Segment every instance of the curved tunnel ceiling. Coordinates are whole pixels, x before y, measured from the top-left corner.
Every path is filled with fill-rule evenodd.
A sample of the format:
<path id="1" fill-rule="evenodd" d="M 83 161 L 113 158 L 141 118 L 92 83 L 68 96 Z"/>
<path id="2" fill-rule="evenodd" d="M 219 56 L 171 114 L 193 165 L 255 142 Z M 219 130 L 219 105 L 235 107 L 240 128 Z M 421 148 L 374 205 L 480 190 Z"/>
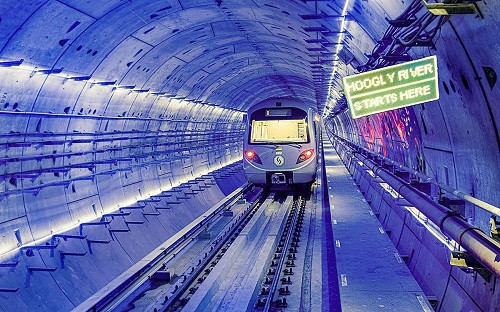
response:
<path id="1" fill-rule="evenodd" d="M 399 45 L 395 60 L 382 48 L 398 43 L 400 33 L 422 29 L 421 17 L 429 12 L 419 0 L 3 0 L 0 4 L 0 174 L 0 257 L 12 259 L 25 255 L 19 253 L 23 246 L 50 242 L 55 233 L 76 232 L 83 223 L 99 220 L 105 215 L 213 173 L 235 177 L 236 184 L 221 182 L 206 200 L 221 199 L 246 180 L 240 170 L 244 136 L 243 113 L 263 99 L 275 97 L 296 97 L 322 114 L 323 136 L 346 141 L 384 156 L 455 190 L 494 205 L 500 203 L 500 137 L 497 125 L 500 119 L 500 91 L 497 81 L 500 45 L 498 30 L 500 6 L 479 0 L 481 14 L 455 15 L 432 31 L 428 45 Z M 436 54 L 438 61 L 440 99 L 434 101 L 353 120 L 348 111 L 341 83 L 342 77 L 378 66 Z M 141 246 L 125 243 L 112 251 L 133 255 L 119 266 L 102 254 L 95 258 L 114 271 L 103 277 L 91 270 L 60 270 L 60 278 L 47 279 L 33 287 L 18 287 L 25 283 L 25 260 L 9 275 L 0 275 L 0 282 L 20 289 L 16 302 L 0 295 L 0 310 L 13 304 L 33 310 L 40 310 L 39 285 L 46 283 L 53 292 L 45 311 L 76 306 L 158 245 Z M 461 212 L 470 224 L 486 233 L 490 230 L 491 215 L 476 206 L 467 204 Z M 159 234 L 167 236 L 190 218 L 178 212 L 169 214 L 168 224 Z M 67 283 L 75 272 L 85 281 L 103 278 L 76 291 Z M 67 289 L 66 295 L 74 296 L 74 302 L 60 300 Z M 403 25 L 413 21 L 418 25 L 393 27 L 394 21 Z M 389 57 L 383 64 L 372 61 Z M 415 11 L 398 19 L 406 10 Z M 435 197 L 450 196 L 440 191 Z"/>
<path id="2" fill-rule="evenodd" d="M 75 102 L 79 108 L 93 102 L 108 103 L 97 114 L 109 114 L 119 101 L 130 103 L 129 116 L 146 116 L 149 103 L 164 102 L 171 98 L 182 100 L 186 102 L 213 105 L 243 111 L 263 99 L 278 96 L 290 96 L 300 98 L 326 117 L 345 112 L 345 102 L 340 81 L 343 76 L 357 72 L 360 66 L 368 61 L 373 49 L 387 31 L 390 19 L 395 19 L 409 7 L 423 6 L 419 1 L 388 2 L 383 0 L 365 1 L 348 0 L 344 1 L 283 0 L 271 1 L 202 0 L 152 1 L 86 1 L 72 0 L 50 1 L 3 1 L 0 8 L 0 62 L 25 60 L 19 67 L 28 71 L 16 75 L 16 81 L 30 86 L 6 102 L 19 102 L 19 111 L 61 112 L 48 105 L 46 98 L 62 97 Z M 472 65 L 479 69 L 481 64 L 475 64 L 470 55 L 487 65 L 494 56 L 494 48 L 486 51 L 474 46 L 475 27 L 488 38 L 495 35 L 487 20 L 479 20 L 472 28 L 469 16 L 459 16 L 455 33 L 464 35 L 462 45 Z M 423 47 L 412 51 L 410 57 L 415 58 L 444 51 L 446 47 L 438 40 L 434 47 Z M 489 114 L 494 126 L 498 113 L 496 109 L 489 107 Z M 493 16 L 494 11 L 491 6 L 484 6 L 485 15 Z M 439 66 L 451 70 L 453 65 L 444 59 Z M 44 71 L 55 75 L 40 77 L 32 73 Z M 460 46 L 460 41 L 449 39 L 450 46 Z M 110 92 L 123 89 L 136 91 L 131 95 L 125 92 Z M 22 101 L 36 99 L 33 107 Z M 92 87 L 95 83 L 111 87 L 106 88 Z M 60 86 L 66 94 L 55 94 Z M 68 77 L 74 78 L 75 82 L 66 83 Z M 445 50 L 448 59 L 453 53 Z M 499 129 L 495 129 L 497 142 Z M 124 111 L 112 114 L 123 115 Z"/>
<path id="3" fill-rule="evenodd" d="M 67 1 L 9 2 L 10 10 L 0 24 L 3 30 L 0 36 L 0 58 L 7 60 L 25 59 L 24 65 L 47 69 L 62 69 L 62 75 L 91 76 L 93 80 L 116 81 L 120 85 L 132 85 L 141 90 L 148 89 L 197 102 L 211 103 L 244 111 L 251 105 L 265 98 L 273 96 L 295 96 L 312 106 L 322 107 L 327 97 L 328 88 L 324 86 L 330 78 L 332 66 L 313 66 L 319 55 L 334 49 L 338 40 L 338 34 L 328 44 L 334 48 L 325 48 L 325 42 L 318 40 L 317 33 L 307 29 L 322 27 L 334 33 L 339 32 L 343 18 L 342 3 L 326 3 L 306 1 L 259 1 L 247 2 L 243 5 L 237 1 L 222 0 L 219 6 L 214 0 L 198 1 L 85 1 Z M 314 79 L 314 70 L 323 72 L 321 80 L 323 84 Z"/>

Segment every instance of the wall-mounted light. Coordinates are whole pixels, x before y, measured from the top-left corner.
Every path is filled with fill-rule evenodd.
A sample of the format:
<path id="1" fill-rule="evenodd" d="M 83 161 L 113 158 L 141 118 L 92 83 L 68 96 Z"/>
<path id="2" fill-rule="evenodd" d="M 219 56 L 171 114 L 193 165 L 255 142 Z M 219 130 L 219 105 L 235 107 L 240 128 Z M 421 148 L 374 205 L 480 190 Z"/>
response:
<path id="1" fill-rule="evenodd" d="M 81 76 L 69 77 L 65 78 L 68 80 L 81 81 L 86 81 L 91 79 L 91 78 L 90 74 L 89 76 Z"/>
<path id="2" fill-rule="evenodd" d="M 105 86 L 110 85 L 115 85 L 117 81 L 117 80 L 113 81 L 96 81 L 91 83 L 93 84 Z"/>
<path id="3" fill-rule="evenodd" d="M 24 59 L 19 59 L 21 60 L 13 61 L 0 61 L 0 67 L 9 67 L 20 66 L 24 61 Z"/>
<path id="4" fill-rule="evenodd" d="M 134 85 L 118 85 L 114 88 L 121 89 L 133 90 L 136 86 Z"/>
<path id="5" fill-rule="evenodd" d="M 91 79 L 91 76 L 75 76 L 73 77 L 67 77 L 63 80 L 62 84 L 67 83 L 65 82 L 69 80 L 78 81 L 87 81 Z"/>
<path id="6" fill-rule="evenodd" d="M 63 68 L 59 68 L 57 69 L 38 69 L 40 70 L 35 69 L 34 72 L 37 73 L 50 75 L 48 74 L 58 74 L 62 72 L 63 70 Z"/>

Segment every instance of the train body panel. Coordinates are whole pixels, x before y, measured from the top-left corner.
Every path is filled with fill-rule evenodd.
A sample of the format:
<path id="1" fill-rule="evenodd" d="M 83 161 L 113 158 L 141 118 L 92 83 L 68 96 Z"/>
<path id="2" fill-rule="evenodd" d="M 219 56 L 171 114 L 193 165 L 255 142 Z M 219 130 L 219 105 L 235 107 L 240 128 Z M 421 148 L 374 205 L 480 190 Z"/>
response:
<path id="1" fill-rule="evenodd" d="M 248 111 L 243 154 L 244 160 L 243 164 L 245 174 L 249 182 L 258 184 L 277 185 L 289 185 L 306 183 L 314 181 L 318 162 L 318 144 L 317 133 L 319 128 L 316 119 L 316 113 L 300 101 L 289 98 L 272 98 L 257 104 Z"/>

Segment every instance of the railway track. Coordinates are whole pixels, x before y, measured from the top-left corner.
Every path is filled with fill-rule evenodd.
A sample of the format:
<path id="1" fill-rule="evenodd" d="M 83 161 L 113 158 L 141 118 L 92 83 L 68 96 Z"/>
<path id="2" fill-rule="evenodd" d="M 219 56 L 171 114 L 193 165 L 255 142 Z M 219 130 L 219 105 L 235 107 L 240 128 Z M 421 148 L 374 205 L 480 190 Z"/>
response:
<path id="1" fill-rule="evenodd" d="M 216 263 L 212 263 L 211 272 L 204 278 L 199 280 L 194 293 L 186 297 L 187 301 L 183 302 L 185 311 L 235 311 L 252 309 L 258 283 L 261 277 L 265 263 L 269 262 L 269 257 L 277 244 L 277 238 L 283 230 L 287 216 L 290 212 L 293 200 L 289 192 L 278 192 L 274 194 L 272 192 L 261 204 L 259 208 L 248 222 L 234 233 L 231 244 L 225 246 L 225 255 Z M 177 311 L 181 308 L 168 310 Z"/>
<path id="2" fill-rule="evenodd" d="M 239 205 L 240 209 L 234 209 L 240 199 L 245 197 L 248 192 L 252 192 L 254 200 L 264 195 L 261 189 L 254 189 L 252 185 L 246 184 L 228 196 L 222 201 L 210 209 L 172 237 L 147 256 L 100 291 L 88 299 L 78 307 L 79 310 L 90 311 L 113 311 L 134 310 L 134 301 L 142 296 L 150 290 L 159 287 L 154 277 L 158 273 L 165 273 L 171 262 L 178 261 L 179 254 L 188 253 L 196 238 L 205 233 L 210 226 L 217 225 L 222 229 L 221 237 L 227 234 L 226 226 L 232 227 L 253 210 L 253 204 L 247 205 Z M 184 279 L 171 274 L 170 282 Z M 221 244 L 223 239 L 219 237 L 214 242 Z M 237 212 L 233 216 L 233 209 Z"/>
<path id="3" fill-rule="evenodd" d="M 176 246 L 168 251 L 147 270 L 143 272 L 133 283 L 117 292 L 113 298 L 96 311 L 191 311 L 223 310 L 228 311 L 250 310 L 259 311 L 272 311 L 293 310 L 301 305 L 303 279 L 310 275 L 304 265 L 308 263 L 306 254 L 309 246 L 308 237 L 302 237 L 302 231 L 308 232 L 312 213 L 307 209 L 311 192 L 302 190 L 271 192 L 263 191 L 255 195 L 251 203 L 234 208 L 242 193 L 231 198 L 202 222 L 203 226 L 196 225 Z M 156 281 L 154 276 L 159 272 L 164 272 L 170 268 L 170 280 Z M 228 212 L 233 205 L 230 219 Z"/>
<path id="4" fill-rule="evenodd" d="M 226 227 L 214 241 L 209 249 L 204 253 L 203 258 L 198 261 L 196 268 L 192 266 L 182 274 L 182 280 L 170 289 L 170 296 L 160 300 L 148 307 L 147 311 L 180 311 L 196 292 L 215 266 L 216 266 L 228 250 L 231 245 L 249 222 L 265 201 L 267 193 L 263 193 L 262 197 L 256 201 L 242 214 L 233 222 Z M 274 196 L 274 192 L 272 194 L 268 196 Z"/>
<path id="5" fill-rule="evenodd" d="M 287 218 L 287 220 L 278 243 L 268 267 L 267 272 L 261 283 L 261 288 L 259 296 L 254 306 L 256 311 L 276 311 L 288 308 L 288 303 L 287 299 L 291 294 L 291 288 L 293 277 L 296 273 L 297 269 L 302 270 L 302 267 L 296 265 L 298 249 L 301 240 L 301 236 L 305 213 L 306 201 L 302 195 L 296 195 Z M 300 295 L 300 287 L 295 295 Z M 297 278 L 294 282 L 297 283 Z"/>
<path id="6" fill-rule="evenodd" d="M 262 198 L 248 214 L 227 235 L 225 240 L 220 242 L 211 255 L 204 255 L 204 258 L 196 269 L 187 271 L 181 285 L 172 285 L 171 294 L 169 298 L 161 298 L 154 304 L 149 306 L 147 311 L 269 311 L 283 310 L 288 307 L 287 298 L 294 297 L 291 309 L 300 306 L 302 291 L 303 267 L 306 257 L 307 237 L 302 238 L 305 217 L 310 220 L 310 212 L 305 212 L 309 198 L 308 192 L 279 192 L 269 194 L 268 198 Z M 305 225 L 306 231 L 309 231 L 309 225 Z"/>

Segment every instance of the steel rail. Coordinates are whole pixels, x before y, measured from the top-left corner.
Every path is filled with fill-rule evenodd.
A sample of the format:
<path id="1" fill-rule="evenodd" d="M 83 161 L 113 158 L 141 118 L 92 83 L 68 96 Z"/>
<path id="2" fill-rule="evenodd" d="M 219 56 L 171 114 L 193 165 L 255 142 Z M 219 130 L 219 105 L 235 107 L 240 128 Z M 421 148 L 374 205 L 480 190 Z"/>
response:
<path id="1" fill-rule="evenodd" d="M 286 259 L 286 255 L 288 248 L 289 248 L 293 233 L 293 229 L 295 226 L 299 215 L 300 205 L 302 197 L 300 197 L 296 200 L 295 200 L 291 207 L 294 210 L 289 212 L 293 213 L 286 238 L 283 246 L 280 258 L 277 264 L 274 278 L 272 280 L 269 291 L 267 295 L 265 305 L 263 311 L 267 312 L 271 310 L 273 299 L 275 295 L 280 278 L 279 277 Z"/>

